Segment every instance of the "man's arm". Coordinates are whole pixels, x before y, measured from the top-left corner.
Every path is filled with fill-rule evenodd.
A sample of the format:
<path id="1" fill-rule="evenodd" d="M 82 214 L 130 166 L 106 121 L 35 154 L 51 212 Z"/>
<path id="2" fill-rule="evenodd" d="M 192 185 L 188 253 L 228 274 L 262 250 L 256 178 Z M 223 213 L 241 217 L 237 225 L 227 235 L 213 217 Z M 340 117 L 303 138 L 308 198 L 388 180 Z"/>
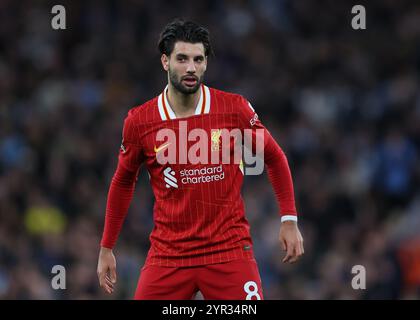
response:
<path id="1" fill-rule="evenodd" d="M 136 139 L 136 131 L 132 119 L 129 114 L 124 123 L 123 136 L 123 141 L 120 149 L 117 168 L 113 176 L 109 189 L 107 200 L 106 211 L 103 235 L 100 244 L 101 246 L 98 261 L 97 272 L 100 285 L 107 293 L 112 293 L 117 279 L 116 274 L 116 260 L 112 250 L 117 240 L 128 211 L 129 206 L 133 196 L 140 166 L 143 160 L 140 146 L 135 143 Z"/>
<path id="2" fill-rule="evenodd" d="M 98 260 L 97 272 L 100 285 L 105 291 L 109 294 L 113 293 L 114 287 L 115 282 L 116 284 L 116 260 L 114 255 L 112 249 L 101 247 Z"/>
<path id="3" fill-rule="evenodd" d="M 297 225 L 297 213 L 295 205 L 293 182 L 290 170 L 286 156 L 269 132 L 265 128 L 265 136 L 264 161 L 266 166 L 269 179 L 274 189 L 282 218 L 282 221 L 279 234 L 279 240 L 282 247 L 287 253 L 283 261 L 293 263 L 297 261 L 299 257 L 303 255 L 304 251 L 303 242 L 303 238 Z"/>
<path id="4" fill-rule="evenodd" d="M 119 162 L 111 182 L 108 194 L 104 227 L 101 243 L 101 247 L 112 249 L 116 243 L 134 193 L 135 188 L 135 184 L 137 177 L 137 173 L 128 170 Z"/>
<path id="5" fill-rule="evenodd" d="M 252 129 L 252 150 L 256 150 L 256 139 L 261 136 L 257 134 L 257 130 L 262 130 L 264 139 L 263 148 L 264 161 L 268 176 L 274 190 L 279 208 L 280 208 L 281 224 L 279 235 L 279 240 L 282 247 L 287 253 L 283 261 L 293 263 L 304 253 L 303 242 L 302 236 L 297 225 L 297 213 L 295 205 L 293 182 L 290 170 L 286 156 L 283 151 L 271 135 L 258 118 L 253 107 L 246 99 L 242 98 L 241 101 L 242 107 L 240 110 L 240 116 L 244 124 L 244 129 Z"/>

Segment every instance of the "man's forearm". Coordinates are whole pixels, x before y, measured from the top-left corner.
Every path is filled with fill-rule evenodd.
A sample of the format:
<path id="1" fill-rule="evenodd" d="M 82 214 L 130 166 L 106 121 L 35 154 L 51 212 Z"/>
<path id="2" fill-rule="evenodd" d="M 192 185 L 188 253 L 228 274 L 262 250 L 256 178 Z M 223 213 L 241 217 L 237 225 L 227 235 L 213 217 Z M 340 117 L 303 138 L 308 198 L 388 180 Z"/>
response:
<path id="1" fill-rule="evenodd" d="M 112 249 L 116 242 L 127 213 L 131 201 L 135 190 L 136 172 L 127 171 L 120 163 L 112 179 L 108 194 L 105 221 L 104 230 L 101 242 L 101 246 L 103 247 Z"/>
<path id="2" fill-rule="evenodd" d="M 297 213 L 295 203 L 293 184 L 291 173 L 286 156 L 280 147 L 268 132 L 265 135 L 264 159 L 269 179 L 273 187 L 278 203 L 280 209 L 280 213 L 282 217 L 282 221 L 292 220 L 293 221 L 297 221 Z"/>

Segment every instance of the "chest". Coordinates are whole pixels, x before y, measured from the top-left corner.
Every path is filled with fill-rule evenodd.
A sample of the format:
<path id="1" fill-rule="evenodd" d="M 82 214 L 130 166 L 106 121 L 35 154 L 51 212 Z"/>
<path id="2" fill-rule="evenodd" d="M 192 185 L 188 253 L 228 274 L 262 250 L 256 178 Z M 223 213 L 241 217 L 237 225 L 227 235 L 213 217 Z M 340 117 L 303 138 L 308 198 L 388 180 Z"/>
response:
<path id="1" fill-rule="evenodd" d="M 162 166 L 169 164 L 175 165 L 226 164 L 233 162 L 241 157 L 242 133 L 239 118 L 236 114 L 209 114 L 196 116 L 157 123 L 143 128 L 141 140 L 145 157 L 149 165 Z"/>

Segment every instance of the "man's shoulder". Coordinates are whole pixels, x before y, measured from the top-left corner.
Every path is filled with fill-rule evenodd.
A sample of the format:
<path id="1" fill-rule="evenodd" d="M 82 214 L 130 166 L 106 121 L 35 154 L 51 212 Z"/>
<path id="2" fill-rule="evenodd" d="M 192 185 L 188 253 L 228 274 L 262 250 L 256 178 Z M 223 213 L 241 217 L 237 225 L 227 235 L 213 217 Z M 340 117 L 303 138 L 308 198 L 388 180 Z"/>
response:
<path id="1" fill-rule="evenodd" d="M 126 117 L 126 121 L 129 121 L 135 124 L 139 124 L 146 123 L 158 120 L 157 105 L 158 96 L 153 98 L 143 103 L 144 104 L 137 105 L 129 109 Z"/>
<path id="2" fill-rule="evenodd" d="M 240 94 L 232 92 L 224 91 L 219 89 L 213 88 L 209 88 L 212 95 L 217 99 L 223 99 L 227 101 L 241 102 L 246 101 L 246 98 Z"/>
<path id="3" fill-rule="evenodd" d="M 237 93 L 220 90 L 221 89 L 210 88 L 210 90 L 212 97 L 216 102 L 221 109 L 226 109 L 226 111 L 232 111 L 237 112 L 242 110 L 250 105 L 249 101 L 242 95 Z"/>

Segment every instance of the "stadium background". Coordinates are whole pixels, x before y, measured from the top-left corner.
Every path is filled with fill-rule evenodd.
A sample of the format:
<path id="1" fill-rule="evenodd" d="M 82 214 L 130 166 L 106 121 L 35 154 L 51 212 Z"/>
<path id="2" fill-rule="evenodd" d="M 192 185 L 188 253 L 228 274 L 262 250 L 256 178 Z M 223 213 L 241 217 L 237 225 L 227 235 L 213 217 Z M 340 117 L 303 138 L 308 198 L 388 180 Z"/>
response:
<path id="1" fill-rule="evenodd" d="M 420 101 L 419 85 L 420 51 L 420 5 L 414 1 L 370 1 L 367 6 L 367 30 L 356 31 L 351 28 L 351 7 L 359 2 L 326 0 L 318 1 L 265 0 L 207 1 L 23 1 L 1 0 L 0 5 L 0 299 L 128 299 L 132 297 L 149 244 L 153 199 L 146 175 L 143 171 L 116 249 L 118 280 L 116 292 L 109 298 L 100 291 L 96 274 L 97 258 L 109 183 L 116 165 L 123 121 L 128 110 L 160 93 L 167 79 L 161 68 L 156 45 L 159 32 L 166 23 L 176 16 L 191 18 L 209 28 L 216 55 L 210 59 L 206 82 L 210 86 L 242 94 L 252 102 L 260 117 L 287 154 L 293 175 L 301 228 L 305 242 L 305 254 L 299 263 L 291 266 L 280 263 L 283 255 L 277 240 L 280 222 L 274 196 L 266 175 L 246 178 L 243 192 L 266 299 L 420 299 L 420 195 L 419 191 Z M 62 3 L 67 11 L 67 30 L 56 31 L 51 28 L 51 7 Z M 51 289 L 51 267 L 57 263 L 66 267 L 67 289 L 62 291 Z M 353 290 L 351 269 L 354 265 L 364 265 L 367 271 L 367 290 Z"/>

